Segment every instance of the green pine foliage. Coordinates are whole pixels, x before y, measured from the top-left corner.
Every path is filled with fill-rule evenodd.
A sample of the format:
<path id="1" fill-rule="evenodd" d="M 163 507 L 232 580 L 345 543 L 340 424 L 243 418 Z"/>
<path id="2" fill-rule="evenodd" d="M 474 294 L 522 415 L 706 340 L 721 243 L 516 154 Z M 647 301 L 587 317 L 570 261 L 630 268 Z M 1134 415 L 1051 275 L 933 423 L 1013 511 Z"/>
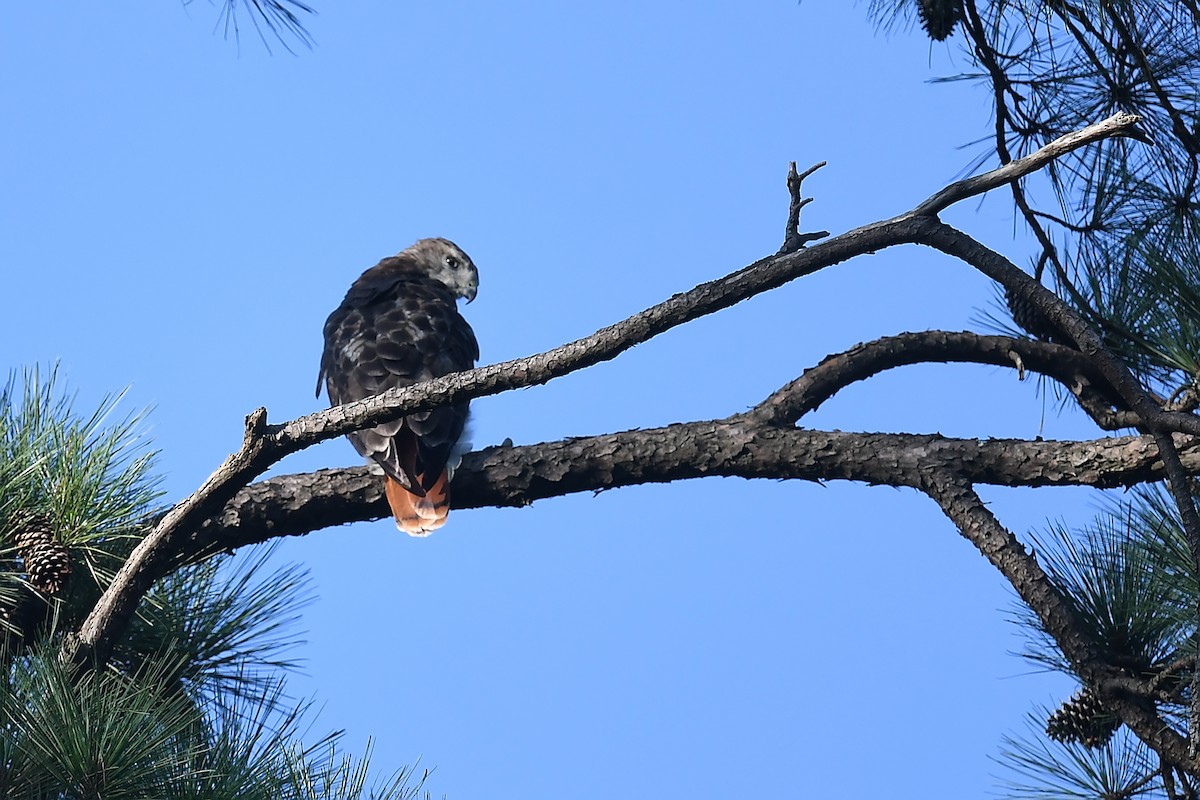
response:
<path id="1" fill-rule="evenodd" d="M 242 11 L 247 15 L 251 27 L 266 49 L 270 52 L 270 40 L 274 39 L 291 53 L 290 40 L 294 40 L 308 47 L 312 46 L 312 40 L 303 23 L 302 14 L 316 14 L 315 9 L 300 0 L 221 0 L 217 26 L 227 38 L 232 38 L 240 43 L 242 27 Z M 189 5 L 192 0 L 183 0 L 184 5 Z"/>
<path id="2" fill-rule="evenodd" d="M 964 0 L 946 45 L 955 49 L 965 70 L 942 80 L 975 82 L 993 103 L 992 129 L 979 142 L 969 172 L 1026 156 L 1059 136 L 1125 111 L 1140 115 L 1142 139 L 1115 139 L 1081 149 L 1011 187 L 1015 211 L 1028 233 L 1030 272 L 1084 318 L 1150 391 L 1179 408 L 1194 409 L 1200 400 L 1200 4 L 1192 0 Z M 1138 678 L 1153 678 L 1167 699 L 1156 702 L 1156 711 L 1180 732 L 1186 732 L 1193 685 L 1200 580 L 1172 498 L 1159 486 L 1124 495 L 1083 528 L 1054 523 L 1030 540 L 1037 558 L 1083 627 L 1110 661 Z M 1007 771 L 1006 794 L 1024 798 L 1196 797 L 1200 790 L 1195 782 L 1162 765 L 1157 756 L 1123 729 L 1107 739 L 1087 732 L 1107 730 L 1112 720 L 1086 686 L 1055 709 L 1038 709 L 1027 732 L 1006 742 L 1001 760 Z M 871 0 L 871 14 L 882 28 L 930 35 L 930 4 L 922 0 Z M 1071 674 L 1071 667 L 1034 613 L 1023 606 L 1013 615 L 1028 637 L 1024 655 L 1040 667 Z M 1029 313 L 1000 292 L 981 322 L 1007 335 L 1048 338 Z"/>
<path id="3" fill-rule="evenodd" d="M 997 762 L 1006 770 L 1002 783 L 1005 796 L 1021 800 L 1097 800 L 1161 795 L 1161 787 L 1154 779 L 1156 765 L 1148 759 L 1146 750 L 1128 731 L 1121 731 L 1104 749 L 1089 748 L 1079 744 L 1050 742 L 1037 735 L 1049 711 L 1039 707 L 1027 718 L 1028 735 L 1005 738 Z"/>
<path id="4" fill-rule="evenodd" d="M 1107 659 L 1141 672 L 1174 659 L 1187 646 L 1195 624 L 1196 591 L 1192 569 L 1185 574 L 1178 572 L 1191 557 L 1171 507 L 1152 508 L 1147 498 L 1162 499 L 1148 492 L 1132 503 L 1099 516 L 1089 525 L 1076 529 L 1052 523 L 1045 532 L 1029 537 L 1038 560 L 1074 613 L 1086 633 L 1101 646 Z M 1070 667 L 1039 620 L 1026 606 L 1020 606 L 1014 614 L 1031 636 L 1025 656 L 1044 667 L 1070 673 Z"/>
<path id="5" fill-rule="evenodd" d="M 181 689 L 201 703 L 221 697 L 259 696 L 280 671 L 294 668 L 298 664 L 289 654 L 299 642 L 295 634 L 300 609 L 311 600 L 304 571 L 295 565 L 285 565 L 266 574 L 274 547 L 255 548 L 245 557 L 219 556 L 174 572 L 160 581 L 148 595 L 123 644 L 115 651 L 115 660 L 132 666 L 163 652 L 187 654 L 174 677 Z"/>
<path id="6" fill-rule="evenodd" d="M 11 528 L 19 515 L 36 510 L 47 514 L 55 523 L 61 540 L 70 547 L 86 548 L 96 542 L 130 536 L 161 494 L 152 470 L 155 457 L 141 433 L 142 413 L 115 418 L 121 394 L 106 396 L 94 412 L 83 417 L 73 412 L 73 397 L 60 392 L 56 367 L 44 374 L 36 368 L 11 377 L 0 393 L 0 437 L 7 470 L 16 477 L 0 485 L 5 494 L 0 503 L 4 528 Z"/>
<path id="7" fill-rule="evenodd" d="M 105 398 L 93 413 L 78 415 L 55 370 L 32 369 L 10 378 L 0 395 L 0 778 L 0 797 L 24 800 L 385 800 L 422 797 L 425 777 L 408 770 L 374 778 L 369 766 L 370 743 L 360 760 L 342 754 L 337 733 L 311 741 L 309 704 L 290 701 L 285 694 L 285 672 L 293 668 L 299 610 L 311 599 L 303 569 L 276 565 L 271 547 L 252 548 L 248 554 L 219 556 L 180 568 L 154 586 L 105 669 L 80 672 L 65 666 L 58 658 L 64 638 L 82 621 L 126 556 L 162 512 L 153 454 L 140 428 L 145 415 L 118 415 L 119 394 Z M 64 549 L 72 566 L 61 591 L 46 595 L 29 581 L 31 551 L 18 547 L 35 527 L 39 541 L 47 536 Z"/>
<path id="8" fill-rule="evenodd" d="M 966 34 L 957 45 L 972 68 L 943 80 L 974 81 L 993 99 L 995 128 L 969 169 L 1010 161 L 1030 153 L 1059 136 L 1123 111 L 1140 115 L 1146 140 L 1115 139 L 1077 151 L 1013 187 L 1017 210 L 1038 242 L 1030 261 L 1039 276 L 1044 268 L 1055 291 L 1103 333 L 1110 347 L 1165 396 L 1194 386 L 1200 342 L 1195 311 L 1200 271 L 1200 5 L 1186 0 L 996 0 L 989 2 L 965 1 L 957 27 Z M 872 0 L 871 13 L 883 27 L 912 26 L 927 13 L 922 0 Z M 1002 302 L 994 317 L 1011 320 Z M 1012 333 L 1012 324 L 995 326 Z"/>
<path id="9" fill-rule="evenodd" d="M 1087 633 L 1104 652 L 1105 657 L 1132 676 L 1155 679 L 1170 701 L 1158 703 L 1158 712 L 1180 732 L 1185 732 L 1191 694 L 1200 581 L 1172 500 L 1162 487 L 1150 484 L 1104 510 L 1091 524 L 1075 530 L 1055 523 L 1030 538 L 1034 554 Z M 1038 708 L 1026 732 L 1006 738 L 998 761 L 1005 766 L 1006 796 L 1022 798 L 1166 796 L 1167 791 L 1157 755 L 1123 728 L 1112 737 L 1114 716 L 1087 700 L 1086 690 L 1064 701 L 1057 709 Z M 1027 606 L 1017 605 L 1012 614 L 1026 636 L 1025 656 L 1037 666 L 1074 675 L 1073 670 L 1037 617 Z M 1091 718 L 1081 716 L 1080 709 L 1090 709 Z"/>

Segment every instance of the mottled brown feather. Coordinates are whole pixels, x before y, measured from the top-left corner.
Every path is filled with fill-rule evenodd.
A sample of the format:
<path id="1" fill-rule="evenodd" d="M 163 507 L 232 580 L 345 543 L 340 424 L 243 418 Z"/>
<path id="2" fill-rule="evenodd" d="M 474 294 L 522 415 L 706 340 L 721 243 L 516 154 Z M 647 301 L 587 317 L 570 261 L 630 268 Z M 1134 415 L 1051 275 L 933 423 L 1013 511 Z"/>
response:
<path id="1" fill-rule="evenodd" d="M 447 240 L 422 240 L 414 246 L 364 272 L 326 322 L 318 390 L 323 382 L 332 404 L 337 405 L 373 396 L 391 388 L 407 386 L 473 367 L 480 351 L 472 330 L 457 309 L 457 297 L 473 298 L 478 281 L 475 267 L 464 253 Z M 414 414 L 347 435 L 358 453 L 378 464 L 387 478 L 387 494 L 399 527 L 414 535 L 424 535 L 444 523 L 448 507 L 447 470 L 467 421 L 468 402 Z M 447 268 L 443 262 L 448 254 L 462 259 L 462 268 Z M 412 512 L 420 522 L 406 527 L 400 520 Z M 436 498 L 429 495 L 439 485 Z"/>

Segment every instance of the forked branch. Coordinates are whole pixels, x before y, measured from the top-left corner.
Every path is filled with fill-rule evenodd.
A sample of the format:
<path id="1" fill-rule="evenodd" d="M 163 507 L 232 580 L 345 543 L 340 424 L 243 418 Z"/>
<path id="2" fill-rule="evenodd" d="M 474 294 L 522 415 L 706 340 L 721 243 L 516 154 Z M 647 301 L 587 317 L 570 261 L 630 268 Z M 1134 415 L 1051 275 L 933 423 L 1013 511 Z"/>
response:
<path id="1" fill-rule="evenodd" d="M 249 416 L 243 444 L 196 492 L 167 513 L 137 547 L 65 649 L 64 657 L 74 662 L 104 662 L 144 594 L 209 519 L 219 513 L 238 491 L 282 458 L 318 442 L 411 413 L 459 401 L 538 384 L 609 359 L 676 326 L 723 309 L 795 279 L 846 260 L 897 245 L 927 240 L 936 221 L 927 215 L 951 203 L 1034 171 L 1065 152 L 1105 137 L 1128 133 L 1136 119 L 1120 115 L 1049 144 L 1043 151 L 975 179 L 948 187 L 912 212 L 853 230 L 810 247 L 770 256 L 719 279 L 698 286 L 587 337 L 540 354 L 453 375 L 303 417 L 281 425 L 267 425 L 265 409 Z"/>
<path id="2" fill-rule="evenodd" d="M 1107 706 L 1114 709 L 1135 734 L 1171 763 L 1194 774 L 1200 773 L 1200 762 L 1189 751 L 1188 741 L 1168 725 L 1149 705 L 1130 696 L 1130 684 L 1136 684 L 1134 693 L 1142 697 L 1153 696 L 1154 689 L 1149 682 L 1134 681 L 1105 660 L 1092 641 L 1080 627 L 1071 608 L 1032 555 L 996 518 L 968 482 L 961 477 L 944 471 L 928 472 L 923 488 L 959 530 L 1008 580 L 1025 603 L 1038 615 L 1045 630 L 1050 633 L 1081 679 L 1094 689 Z"/>

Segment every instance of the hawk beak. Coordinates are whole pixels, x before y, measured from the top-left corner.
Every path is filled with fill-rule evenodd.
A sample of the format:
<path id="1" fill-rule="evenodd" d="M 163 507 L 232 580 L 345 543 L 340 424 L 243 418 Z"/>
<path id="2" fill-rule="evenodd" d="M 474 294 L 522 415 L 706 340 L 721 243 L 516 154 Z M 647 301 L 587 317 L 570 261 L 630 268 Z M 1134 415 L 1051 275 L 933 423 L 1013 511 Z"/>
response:
<path id="1" fill-rule="evenodd" d="M 467 290 L 464 294 L 467 304 L 470 304 L 475 298 L 477 294 L 477 284 L 470 284 Z"/>

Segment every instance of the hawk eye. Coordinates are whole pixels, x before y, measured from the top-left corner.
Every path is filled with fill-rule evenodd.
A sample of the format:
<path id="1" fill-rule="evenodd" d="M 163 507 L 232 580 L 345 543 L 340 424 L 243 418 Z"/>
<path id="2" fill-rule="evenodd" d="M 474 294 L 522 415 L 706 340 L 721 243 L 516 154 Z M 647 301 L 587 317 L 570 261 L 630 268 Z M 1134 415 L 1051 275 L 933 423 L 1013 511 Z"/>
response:
<path id="1" fill-rule="evenodd" d="M 455 271 L 461 267 L 461 262 L 456 256 L 452 255 L 447 255 L 445 259 L 447 266 Z"/>

